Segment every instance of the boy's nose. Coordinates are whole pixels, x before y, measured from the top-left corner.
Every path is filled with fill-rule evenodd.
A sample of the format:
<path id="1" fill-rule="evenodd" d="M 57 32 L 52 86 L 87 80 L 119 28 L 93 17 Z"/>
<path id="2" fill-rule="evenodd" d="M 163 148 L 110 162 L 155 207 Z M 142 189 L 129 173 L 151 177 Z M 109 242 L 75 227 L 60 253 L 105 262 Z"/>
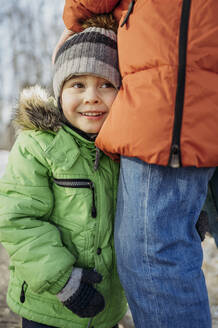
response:
<path id="1" fill-rule="evenodd" d="M 87 90 L 84 96 L 84 103 L 86 104 L 90 103 L 88 104 L 95 104 L 100 103 L 100 99 L 97 92 L 94 88 L 91 88 Z"/>

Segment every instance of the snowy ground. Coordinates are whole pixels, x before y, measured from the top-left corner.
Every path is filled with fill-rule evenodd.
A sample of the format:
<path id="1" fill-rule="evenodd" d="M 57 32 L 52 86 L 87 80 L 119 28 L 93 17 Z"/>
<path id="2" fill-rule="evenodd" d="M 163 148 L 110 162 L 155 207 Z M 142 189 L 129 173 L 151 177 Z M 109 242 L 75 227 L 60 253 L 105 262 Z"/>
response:
<path id="1" fill-rule="evenodd" d="M 203 269 L 205 276 L 208 290 L 210 305 L 213 321 L 213 328 L 218 328 L 218 250 L 216 246 L 213 238 L 209 237 L 207 237 L 203 243 L 204 259 L 203 265 Z"/>
<path id="2" fill-rule="evenodd" d="M 204 271 L 209 295 L 210 305 L 213 321 L 213 328 L 218 328 L 218 250 L 215 245 L 213 238 L 208 235 L 203 243 L 204 257 L 203 269 Z M 6 304 L 5 298 L 8 281 L 8 257 L 5 251 L 1 245 L 0 246 L 0 307 L 0 328 L 20 328 L 19 318 L 9 310 Z M 8 152 L 4 151 L 0 151 L 0 177 L 1 177 L 5 168 L 7 161 L 8 156 Z M 133 326 L 130 313 L 129 312 L 122 322 L 121 328 L 133 328 Z"/>

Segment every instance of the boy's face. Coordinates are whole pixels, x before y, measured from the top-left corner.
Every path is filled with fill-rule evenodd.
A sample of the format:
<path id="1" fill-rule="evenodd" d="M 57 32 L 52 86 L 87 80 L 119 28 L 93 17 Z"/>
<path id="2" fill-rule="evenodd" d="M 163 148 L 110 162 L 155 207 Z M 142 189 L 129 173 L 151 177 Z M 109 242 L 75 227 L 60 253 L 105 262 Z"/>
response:
<path id="1" fill-rule="evenodd" d="M 64 115 L 69 122 L 74 126 L 87 133 L 98 133 L 109 112 L 111 106 L 116 96 L 117 91 L 110 82 L 102 78 L 89 75 L 79 76 L 74 76 L 69 80 L 65 82 L 62 90 L 61 99 L 61 103 Z"/>

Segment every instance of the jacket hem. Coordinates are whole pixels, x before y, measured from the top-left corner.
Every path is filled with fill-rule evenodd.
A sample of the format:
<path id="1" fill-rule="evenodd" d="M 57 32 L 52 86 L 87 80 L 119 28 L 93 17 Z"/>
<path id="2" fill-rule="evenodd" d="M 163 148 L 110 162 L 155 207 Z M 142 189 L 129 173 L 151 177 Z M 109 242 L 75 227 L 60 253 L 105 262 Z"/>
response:
<path id="1" fill-rule="evenodd" d="M 80 318 L 81 322 L 83 319 L 84 323 L 76 323 L 73 319 L 73 317 L 71 320 L 58 318 L 59 317 L 54 317 L 47 314 L 41 314 L 31 310 L 31 312 L 26 308 L 22 305 L 21 305 L 11 298 L 11 296 L 7 295 L 7 303 L 10 309 L 21 317 L 25 318 L 32 321 L 47 325 L 53 325 L 54 327 L 63 328 L 86 328 L 90 319 L 91 318 Z M 127 311 L 127 306 L 125 306 L 125 309 L 121 312 L 122 313 L 114 318 L 116 319 L 111 320 L 110 323 L 101 324 L 97 324 L 99 328 L 109 328 L 114 326 L 115 325 L 123 318 Z"/>

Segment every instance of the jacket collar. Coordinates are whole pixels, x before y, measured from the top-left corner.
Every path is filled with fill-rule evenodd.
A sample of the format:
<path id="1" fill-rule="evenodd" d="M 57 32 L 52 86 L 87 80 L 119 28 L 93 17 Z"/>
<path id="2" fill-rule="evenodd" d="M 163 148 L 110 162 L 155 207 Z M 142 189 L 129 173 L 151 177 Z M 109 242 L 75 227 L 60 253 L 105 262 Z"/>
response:
<path id="1" fill-rule="evenodd" d="M 60 128 L 52 142 L 46 151 L 46 155 L 47 159 L 51 161 L 54 164 L 60 166 L 64 170 L 70 169 L 80 156 L 87 160 L 91 161 L 94 165 L 96 159 L 97 151 L 94 142 L 88 140 L 84 138 L 75 131 L 69 127 L 64 125 Z"/>

